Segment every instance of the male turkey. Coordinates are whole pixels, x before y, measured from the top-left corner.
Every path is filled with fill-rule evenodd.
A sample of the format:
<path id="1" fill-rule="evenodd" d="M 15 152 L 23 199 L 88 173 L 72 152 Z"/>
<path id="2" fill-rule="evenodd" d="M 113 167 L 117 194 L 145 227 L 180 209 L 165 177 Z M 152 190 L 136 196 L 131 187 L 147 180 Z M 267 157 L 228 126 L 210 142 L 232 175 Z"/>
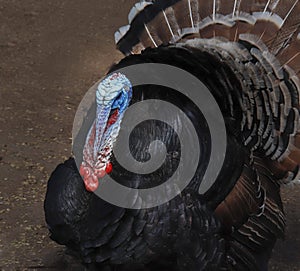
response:
<path id="1" fill-rule="evenodd" d="M 117 46 L 127 56 L 111 68 L 110 75 L 99 84 L 97 98 L 98 106 L 95 120 L 91 125 L 83 150 L 80 173 L 73 158 L 58 166 L 50 176 L 45 202 L 45 213 L 52 239 L 74 251 L 87 266 L 117 270 L 145 270 L 149 268 L 155 270 L 160 266 L 167 270 L 267 270 L 270 256 L 277 238 L 283 236 L 285 220 L 280 194 L 280 185 L 298 181 L 300 158 L 299 97 L 300 85 L 300 2 L 296 0 L 159 0 L 138 2 L 129 13 L 129 25 L 121 28 L 115 35 Z M 167 151 L 166 159 L 161 168 L 150 174 L 133 174 L 122 167 L 114 157 L 112 149 L 118 138 L 122 118 L 128 107 L 136 102 L 157 99 L 170 102 L 182 110 L 192 122 L 198 135 L 201 154 L 195 175 L 187 187 L 177 196 L 168 202 L 152 208 L 132 209 L 115 206 L 103 200 L 90 191 L 96 190 L 99 183 L 98 179 L 107 173 L 120 183 L 137 188 L 145 188 L 159 184 L 167 179 L 176 169 L 181 151 L 180 141 L 177 134 L 171 126 L 157 120 L 146 121 L 134 130 L 130 140 L 130 150 L 136 158 L 142 161 L 151 141 L 159 140 L 165 143 Z M 209 90 L 219 105 L 226 125 L 227 145 L 224 165 L 213 185 L 204 193 L 199 193 L 199 188 L 206 170 L 212 146 L 208 126 L 202 113 L 188 97 L 167 87 L 148 85 L 131 87 L 130 80 L 116 70 L 136 64 L 157 63 L 171 65 L 186 71 L 199 79 Z M 175 126 L 186 127 L 175 116 L 170 116 Z"/>

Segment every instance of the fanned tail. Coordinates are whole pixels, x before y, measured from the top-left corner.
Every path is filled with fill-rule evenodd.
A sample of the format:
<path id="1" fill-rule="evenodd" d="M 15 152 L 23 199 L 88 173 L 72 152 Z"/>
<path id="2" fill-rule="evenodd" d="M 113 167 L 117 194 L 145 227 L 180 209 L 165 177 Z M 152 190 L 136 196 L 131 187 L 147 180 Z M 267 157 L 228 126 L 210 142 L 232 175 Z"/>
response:
<path id="1" fill-rule="evenodd" d="M 300 0 L 213 0 L 209 1 L 197 0 L 158 0 L 156 1 L 141 1 L 133 7 L 128 17 L 130 25 L 120 28 L 115 35 L 117 46 L 124 54 L 136 54 L 149 47 L 157 47 L 161 45 L 168 45 L 200 47 L 206 46 L 215 51 L 232 64 L 231 66 L 240 77 L 244 89 L 241 100 L 244 117 L 242 128 L 244 135 L 244 143 L 254 150 L 260 149 L 270 159 L 269 163 L 279 179 L 286 183 L 299 180 L 300 149 L 299 103 L 300 79 Z"/>
<path id="2" fill-rule="evenodd" d="M 237 41 L 242 33 L 253 34 L 266 44 L 270 52 L 276 55 L 282 65 L 288 64 L 294 70 L 297 75 L 300 71 L 300 29 L 299 31 L 300 19 L 299 15 L 300 9 L 300 5 L 299 0 L 266 0 L 262 1 L 256 0 L 213 0 L 209 1 L 195 0 L 161 0 L 157 1 L 142 1 L 136 4 L 132 9 L 128 17 L 130 24 L 116 32 L 115 36 L 118 47 L 124 54 L 137 53 L 148 47 L 156 47 L 162 44 L 176 43 L 183 39 L 188 39 L 196 37 L 203 38 L 221 37 L 231 41 Z"/>

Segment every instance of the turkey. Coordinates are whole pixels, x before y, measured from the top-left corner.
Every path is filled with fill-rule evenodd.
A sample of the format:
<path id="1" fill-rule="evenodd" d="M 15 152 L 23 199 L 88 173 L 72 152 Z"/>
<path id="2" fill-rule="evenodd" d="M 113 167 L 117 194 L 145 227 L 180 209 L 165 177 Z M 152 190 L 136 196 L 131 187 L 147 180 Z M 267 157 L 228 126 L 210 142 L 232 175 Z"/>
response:
<path id="1" fill-rule="evenodd" d="M 89 112 L 84 124 L 89 128 L 79 149 L 72 158 L 57 166 L 49 178 L 44 206 L 45 215 L 51 239 L 71 250 L 87 267 L 102 270 L 232 270 L 268 270 L 268 263 L 276 240 L 284 235 L 285 219 L 280 193 L 280 186 L 299 182 L 300 148 L 299 105 L 300 77 L 300 4 L 298 0 L 155 0 L 138 2 L 128 15 L 129 25 L 120 28 L 115 34 L 117 48 L 126 56 L 118 63 L 113 65 L 108 74 L 96 87 L 97 109 Z M 145 174 L 130 172 L 119 162 L 114 152 L 121 131 L 127 122 L 122 122 L 131 106 L 140 101 L 157 100 L 171 103 L 181 110 L 193 125 L 199 142 L 190 141 L 192 148 L 198 144 L 201 151 L 195 173 L 185 189 L 168 201 L 150 208 L 127 208 L 113 204 L 93 193 L 101 188 L 101 178 L 108 175 L 122 185 L 138 189 L 145 189 L 159 185 L 167 180 L 178 168 L 183 150 L 179 132 L 188 130 L 187 124 L 179 119 L 177 115 L 165 113 L 170 119 L 169 124 L 152 118 L 136 126 L 129 137 L 129 150 L 134 158 L 142 163 L 149 160 L 149 145 L 158 140 L 164 143 L 166 151 L 165 161 L 156 171 Z M 219 107 L 225 124 L 226 146 L 223 165 L 213 184 L 200 194 L 201 187 L 213 148 L 212 137 L 205 115 L 195 104 L 195 100 L 166 86 L 149 84 L 133 86 L 131 78 L 118 71 L 139 64 L 164 64 L 183 70 L 199 80 L 207 88 Z M 138 198 L 132 198 L 132 204 L 137 204 Z"/>

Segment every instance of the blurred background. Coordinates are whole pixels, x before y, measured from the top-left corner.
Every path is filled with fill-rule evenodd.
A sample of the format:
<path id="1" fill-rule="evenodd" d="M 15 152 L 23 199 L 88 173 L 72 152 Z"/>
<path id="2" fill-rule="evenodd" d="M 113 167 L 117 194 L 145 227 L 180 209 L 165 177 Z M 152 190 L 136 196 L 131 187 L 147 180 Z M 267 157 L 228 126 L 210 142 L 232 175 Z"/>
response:
<path id="1" fill-rule="evenodd" d="M 121 26 L 127 24 L 127 15 L 135 0 L 89 0 L 85 1 L 73 0 L 51 0 L 47 1 L 27 0 L 0 0 L 0 207 L 0 270 L 84 270 L 78 263 L 66 254 L 64 248 L 57 245 L 49 239 L 43 212 L 43 202 L 48 177 L 56 165 L 68 157 L 71 151 L 71 133 L 74 114 L 84 94 L 107 71 L 111 64 L 121 59 L 122 55 L 115 49 L 113 33 Z M 287 216 L 287 230 L 285 240 L 278 241 L 270 266 L 270 270 L 300 271 L 300 190 L 300 186 L 284 188 L 283 199 Z"/>

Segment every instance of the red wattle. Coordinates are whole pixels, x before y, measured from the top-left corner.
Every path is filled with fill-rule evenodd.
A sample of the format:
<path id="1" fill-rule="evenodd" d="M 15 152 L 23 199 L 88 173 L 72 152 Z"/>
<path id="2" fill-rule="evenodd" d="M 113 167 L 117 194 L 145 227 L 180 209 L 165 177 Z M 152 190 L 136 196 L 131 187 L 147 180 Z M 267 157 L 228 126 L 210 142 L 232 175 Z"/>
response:
<path id="1" fill-rule="evenodd" d="M 80 167 L 79 172 L 83 179 L 86 190 L 90 192 L 94 192 L 98 188 L 99 184 L 97 176 L 94 174 L 89 166 L 84 164 L 81 164 Z"/>
<path id="2" fill-rule="evenodd" d="M 99 185 L 99 184 L 98 180 L 96 176 L 95 177 L 93 176 L 88 176 L 88 177 L 84 179 L 85 187 L 87 191 L 92 192 L 96 191 Z"/>
<path id="3" fill-rule="evenodd" d="M 119 110 L 117 108 L 115 111 L 110 117 L 107 122 L 107 127 L 111 126 L 113 124 L 117 121 L 118 117 Z"/>
<path id="4" fill-rule="evenodd" d="M 106 173 L 104 169 L 100 170 L 96 170 L 95 173 L 98 178 L 103 178 L 104 177 Z"/>
<path id="5" fill-rule="evenodd" d="M 106 175 L 104 174 L 109 174 L 112 170 L 112 165 L 109 161 L 105 169 L 103 168 L 94 170 L 94 171 L 88 166 L 90 165 L 81 164 L 80 167 L 79 172 L 82 177 L 87 191 L 92 192 L 96 191 L 99 185 L 99 178 L 102 178 Z"/>
<path id="6" fill-rule="evenodd" d="M 113 168 L 112 164 L 110 162 L 106 165 L 106 169 L 105 170 L 107 174 L 111 173 Z"/>
<path id="7" fill-rule="evenodd" d="M 86 175 L 86 171 L 85 166 L 84 167 L 81 163 L 79 172 L 82 177 L 84 177 Z"/>

